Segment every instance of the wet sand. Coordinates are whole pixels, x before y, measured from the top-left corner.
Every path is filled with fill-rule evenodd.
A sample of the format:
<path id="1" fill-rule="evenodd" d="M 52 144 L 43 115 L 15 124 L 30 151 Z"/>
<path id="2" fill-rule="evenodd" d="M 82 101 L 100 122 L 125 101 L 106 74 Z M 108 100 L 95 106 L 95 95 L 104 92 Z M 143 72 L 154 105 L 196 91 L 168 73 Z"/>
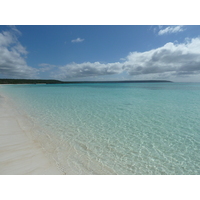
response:
<path id="1" fill-rule="evenodd" d="M 54 160 L 49 158 L 46 154 L 44 149 L 40 145 L 37 141 L 34 141 L 29 137 L 31 129 L 30 123 L 25 117 L 20 115 L 16 110 L 14 106 L 9 102 L 7 97 L 5 97 L 1 92 L 0 97 L 0 175 L 59 175 L 63 174 L 56 164 Z"/>

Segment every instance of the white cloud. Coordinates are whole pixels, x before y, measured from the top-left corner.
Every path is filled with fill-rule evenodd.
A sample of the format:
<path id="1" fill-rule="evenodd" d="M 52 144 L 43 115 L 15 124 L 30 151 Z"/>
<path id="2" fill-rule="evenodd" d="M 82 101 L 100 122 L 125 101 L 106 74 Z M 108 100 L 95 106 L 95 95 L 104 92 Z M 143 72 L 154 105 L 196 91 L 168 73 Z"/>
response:
<path id="1" fill-rule="evenodd" d="M 96 76 L 105 75 L 109 75 L 116 74 L 122 72 L 122 64 L 118 62 L 116 63 L 112 63 L 102 64 L 98 62 L 91 63 L 89 62 L 85 62 L 80 64 L 74 63 L 68 64 L 59 68 L 60 71 L 59 72 L 56 76 L 57 78 L 62 79 L 78 78 Z"/>
<path id="2" fill-rule="evenodd" d="M 127 62 L 124 62 L 123 69 L 131 75 L 150 74 L 162 74 L 167 73 L 171 75 L 190 75 L 200 73 L 200 38 L 196 38 L 191 40 L 186 40 L 185 43 L 180 44 L 168 43 L 162 47 L 145 52 L 141 53 L 137 52 L 130 53 L 127 58 Z"/>
<path id="3" fill-rule="evenodd" d="M 70 42 L 75 43 L 83 42 L 84 40 L 85 39 L 78 38 L 76 39 L 75 39 Z"/>
<path id="4" fill-rule="evenodd" d="M 12 32 L 17 35 L 22 35 L 22 33 L 17 29 L 15 25 L 11 25 L 8 27 L 10 27 Z"/>
<path id="5" fill-rule="evenodd" d="M 20 35 L 20 33 L 15 27 L 11 27 L 11 31 L 3 31 L 0 35 L 0 75 L 4 77 L 17 78 L 27 78 L 34 77 L 36 73 L 37 70 L 31 67 L 26 64 L 25 57 L 28 53 L 25 48 L 21 45 L 17 38 L 16 34 Z"/>
<path id="6" fill-rule="evenodd" d="M 124 72 L 126 72 L 137 79 L 138 77 L 149 78 L 165 78 L 182 77 L 191 76 L 199 74 L 200 76 L 200 38 L 194 38 L 192 39 L 188 39 L 183 43 L 179 44 L 175 43 L 166 43 L 164 46 L 144 52 L 131 52 L 125 59 L 125 61 L 112 63 L 103 64 L 99 62 L 89 63 L 91 62 L 79 63 L 81 64 L 74 63 L 68 64 L 62 67 L 58 67 L 59 71 L 56 76 L 56 78 L 63 79 L 79 78 L 86 77 L 108 75 L 118 74 Z"/>
<path id="7" fill-rule="evenodd" d="M 185 31 L 183 30 L 183 26 L 169 26 L 164 29 L 159 30 L 158 35 L 170 34 L 173 33 Z M 159 26 L 159 28 L 162 28 L 162 26 Z"/>

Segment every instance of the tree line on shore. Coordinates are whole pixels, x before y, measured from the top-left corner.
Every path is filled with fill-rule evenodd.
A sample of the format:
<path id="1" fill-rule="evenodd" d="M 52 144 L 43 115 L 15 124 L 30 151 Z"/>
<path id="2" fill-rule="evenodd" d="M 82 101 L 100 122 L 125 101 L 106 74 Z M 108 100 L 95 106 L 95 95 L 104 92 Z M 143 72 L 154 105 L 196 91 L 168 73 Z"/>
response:
<path id="1" fill-rule="evenodd" d="M 66 81 L 54 80 L 36 79 L 0 79 L 0 84 L 59 84 L 76 83 L 126 83 L 130 82 L 135 83 L 140 83 L 163 82 L 170 82 L 172 81 L 162 80 L 133 80 L 115 81 Z"/>

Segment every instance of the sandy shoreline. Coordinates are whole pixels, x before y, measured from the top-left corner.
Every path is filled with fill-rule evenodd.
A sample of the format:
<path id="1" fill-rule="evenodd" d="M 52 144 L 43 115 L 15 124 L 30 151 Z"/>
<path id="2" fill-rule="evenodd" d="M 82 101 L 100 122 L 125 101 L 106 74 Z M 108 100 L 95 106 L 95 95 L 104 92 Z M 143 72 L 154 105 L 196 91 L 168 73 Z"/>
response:
<path id="1" fill-rule="evenodd" d="M 28 137 L 30 129 L 26 119 L 18 113 L 16 111 L 14 107 L 7 101 L 7 97 L 3 96 L 0 92 L 0 175 L 44 175 L 59 175 L 63 174 L 58 168 L 55 162 L 47 157 L 44 150 L 42 148 L 37 142 L 32 140 Z"/>

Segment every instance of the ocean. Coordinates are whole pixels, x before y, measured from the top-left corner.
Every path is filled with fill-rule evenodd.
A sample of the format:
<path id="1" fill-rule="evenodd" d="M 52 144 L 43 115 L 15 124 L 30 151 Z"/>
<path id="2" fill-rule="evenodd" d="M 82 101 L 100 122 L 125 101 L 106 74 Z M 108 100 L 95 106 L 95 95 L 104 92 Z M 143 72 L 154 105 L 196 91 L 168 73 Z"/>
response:
<path id="1" fill-rule="evenodd" d="M 45 150 L 47 155 L 56 162 L 60 169 L 66 174 L 100 174 L 107 175 L 111 174 L 128 175 L 200 175 L 200 87 L 200 83 L 175 83 L 167 82 L 165 83 L 98 83 L 31 85 L 2 85 L 0 89 L 17 107 L 18 111 L 30 121 L 31 130 L 30 135 L 33 140 L 37 140 Z"/>

